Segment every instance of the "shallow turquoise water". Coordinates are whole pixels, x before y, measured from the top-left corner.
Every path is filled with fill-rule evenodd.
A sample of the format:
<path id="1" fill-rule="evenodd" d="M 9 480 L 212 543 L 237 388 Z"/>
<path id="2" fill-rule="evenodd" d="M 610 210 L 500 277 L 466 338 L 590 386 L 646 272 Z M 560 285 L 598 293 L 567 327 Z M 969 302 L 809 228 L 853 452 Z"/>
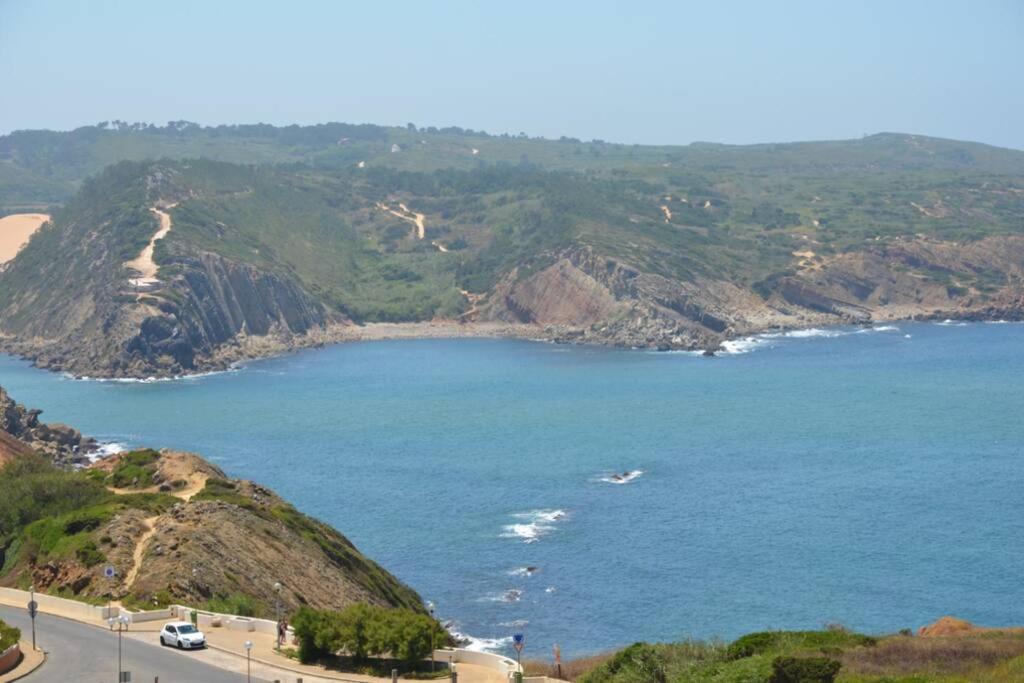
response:
<path id="1" fill-rule="evenodd" d="M 837 621 L 872 633 L 919 626 L 947 613 L 991 625 L 1024 622 L 1024 325 L 901 324 L 896 328 L 819 337 L 768 337 L 748 353 L 715 358 L 559 346 L 507 340 L 427 340 L 350 344 L 252 363 L 242 370 L 196 379 L 150 383 L 72 381 L 0 356 L 0 382 L 21 402 L 45 409 L 45 420 L 67 422 L 104 440 L 199 450 L 229 472 L 268 484 L 305 511 L 336 525 L 364 551 L 437 603 L 439 616 L 457 621 L 456 629 L 479 638 L 504 639 L 524 620 L 528 655 L 547 657 L 556 641 L 568 657 L 642 639 L 729 637 L 762 628 L 810 628 Z M 626 486 L 600 481 L 612 472 L 643 471 Z M 531 577 L 514 573 L 527 565 L 539 568 Z"/>

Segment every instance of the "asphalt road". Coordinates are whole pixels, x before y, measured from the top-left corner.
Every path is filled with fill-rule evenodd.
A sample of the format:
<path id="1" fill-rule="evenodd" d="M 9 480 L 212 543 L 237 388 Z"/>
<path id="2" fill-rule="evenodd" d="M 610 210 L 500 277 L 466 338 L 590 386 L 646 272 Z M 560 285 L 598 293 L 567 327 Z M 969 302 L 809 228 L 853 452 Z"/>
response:
<path id="1" fill-rule="evenodd" d="M 117 683 L 118 635 L 114 632 L 57 617 L 39 614 L 36 620 L 37 645 L 47 652 L 47 661 L 37 670 L 22 680 L 26 683 Z M 146 634 L 146 641 L 124 637 L 122 654 L 124 671 L 131 671 L 131 683 L 151 683 L 159 676 L 159 683 L 245 683 L 247 676 L 204 664 L 202 658 L 216 654 L 212 651 L 182 651 L 159 647 L 156 632 Z M 0 606 L 0 619 L 21 629 L 23 641 L 31 641 L 31 625 L 26 610 Z M 253 682 L 267 683 L 254 677 Z"/>

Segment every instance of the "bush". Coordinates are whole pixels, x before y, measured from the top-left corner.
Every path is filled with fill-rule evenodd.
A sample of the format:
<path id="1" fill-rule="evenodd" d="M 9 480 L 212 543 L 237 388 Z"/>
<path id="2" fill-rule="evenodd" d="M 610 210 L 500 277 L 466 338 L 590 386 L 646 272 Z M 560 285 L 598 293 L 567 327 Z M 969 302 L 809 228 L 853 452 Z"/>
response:
<path id="1" fill-rule="evenodd" d="M 601 683 L 615 680 L 621 676 L 628 680 L 640 680 L 661 683 L 666 681 L 665 667 L 656 647 L 646 643 L 638 642 L 618 652 L 606 662 L 584 675 L 581 679 L 584 683 Z"/>
<path id="2" fill-rule="evenodd" d="M 2 652 L 16 643 L 20 641 L 21 633 L 19 629 L 8 625 L 4 622 L 0 620 L 0 652 Z"/>
<path id="3" fill-rule="evenodd" d="M 449 644 L 451 638 L 432 617 L 406 609 L 389 609 L 357 602 L 341 612 L 301 608 L 292 621 L 299 644 L 298 657 L 304 663 L 311 663 L 339 653 L 349 656 L 358 665 L 366 662 L 369 658 L 389 656 L 408 665 L 413 665 L 430 654 L 432 642 L 437 647 Z"/>
<path id="4" fill-rule="evenodd" d="M 766 653 L 807 649 L 830 652 L 840 648 L 860 646 L 874 646 L 877 642 L 876 638 L 846 631 L 839 628 L 834 628 L 824 631 L 777 631 L 757 632 L 745 635 L 730 644 L 727 650 L 727 658 L 734 660 Z"/>
<path id="5" fill-rule="evenodd" d="M 833 659 L 822 657 L 810 658 L 778 657 L 772 661 L 772 674 L 767 683 L 833 683 L 841 667 L 841 663 Z"/>

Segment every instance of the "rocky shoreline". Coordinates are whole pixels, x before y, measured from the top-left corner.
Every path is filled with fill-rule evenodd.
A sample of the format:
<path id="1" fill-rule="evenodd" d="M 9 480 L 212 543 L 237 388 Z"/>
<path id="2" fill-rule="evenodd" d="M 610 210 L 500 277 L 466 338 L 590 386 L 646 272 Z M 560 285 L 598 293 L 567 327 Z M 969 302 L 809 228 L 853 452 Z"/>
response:
<path id="1" fill-rule="evenodd" d="M 805 312 L 799 316 L 765 320 L 763 325 L 753 325 L 698 341 L 680 340 L 671 325 L 659 326 L 657 320 L 634 326 L 607 324 L 584 328 L 565 325 L 437 320 L 427 322 L 350 324 L 332 323 L 300 335 L 275 333 L 263 336 L 240 336 L 222 345 L 210 356 L 196 356 L 196 370 L 186 373 L 153 371 L 149 368 L 112 374 L 103 371 L 109 364 L 89 359 L 77 359 L 74 354 L 55 354 L 46 346 L 0 338 L 0 351 L 26 359 L 39 368 L 68 374 L 76 379 L 125 380 L 165 380 L 225 371 L 249 361 L 270 358 L 305 349 L 345 343 L 414 339 L 509 338 L 568 345 L 597 346 L 637 350 L 702 352 L 707 357 L 724 351 L 723 343 L 761 334 L 808 329 L 913 321 L 918 322 L 951 320 L 969 322 L 1024 322 L 1024 309 L 993 308 L 973 310 L 879 310 L 870 318 L 843 317 L 830 314 Z M 50 429 L 62 429 L 64 425 L 53 425 Z M 0 411 L 4 405 L 0 395 Z"/>

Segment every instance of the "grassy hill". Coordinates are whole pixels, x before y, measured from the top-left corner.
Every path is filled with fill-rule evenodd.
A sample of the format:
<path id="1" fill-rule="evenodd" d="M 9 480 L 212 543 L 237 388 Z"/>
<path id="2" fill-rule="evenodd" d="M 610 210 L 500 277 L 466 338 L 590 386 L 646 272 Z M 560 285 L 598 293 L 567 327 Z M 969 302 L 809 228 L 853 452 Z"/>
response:
<path id="1" fill-rule="evenodd" d="M 424 611 L 418 595 L 364 555 L 335 529 L 303 514 L 268 489 L 248 481 L 228 479 L 223 472 L 193 454 L 142 450 L 117 455 L 86 468 L 61 467 L 0 424 L 0 573 L 0 585 L 27 588 L 86 601 L 122 600 L 133 606 L 165 605 L 174 602 L 236 613 L 270 617 L 277 599 L 289 612 L 303 606 L 340 610 L 355 602 Z M 276 592 L 272 582 L 283 564 L 292 567 L 284 591 Z M 106 580 L 102 571 L 107 564 L 117 568 L 117 580 Z"/>
<path id="2" fill-rule="evenodd" d="M 273 336 L 286 346 L 311 340 L 310 332 L 352 323 L 445 320 L 531 326 L 531 336 L 664 348 L 714 348 L 723 338 L 768 328 L 919 316 L 1018 317 L 1024 256 L 1024 152 L 918 136 L 881 134 L 859 140 L 742 146 L 708 144 L 662 147 L 496 136 L 467 131 L 328 124 L 308 127 L 230 126 L 207 128 L 181 123 L 163 127 L 109 125 L 66 132 L 29 131 L 0 138 L 0 207 L 55 205 L 54 218 L 0 274 L 0 328 L 7 346 L 51 366 L 104 374 L 163 374 L 213 366 L 229 357 L 223 349 L 251 338 Z M 141 294 L 128 287 L 125 266 L 156 231 L 158 205 L 170 212 L 174 229 L 155 248 L 161 285 Z"/>

